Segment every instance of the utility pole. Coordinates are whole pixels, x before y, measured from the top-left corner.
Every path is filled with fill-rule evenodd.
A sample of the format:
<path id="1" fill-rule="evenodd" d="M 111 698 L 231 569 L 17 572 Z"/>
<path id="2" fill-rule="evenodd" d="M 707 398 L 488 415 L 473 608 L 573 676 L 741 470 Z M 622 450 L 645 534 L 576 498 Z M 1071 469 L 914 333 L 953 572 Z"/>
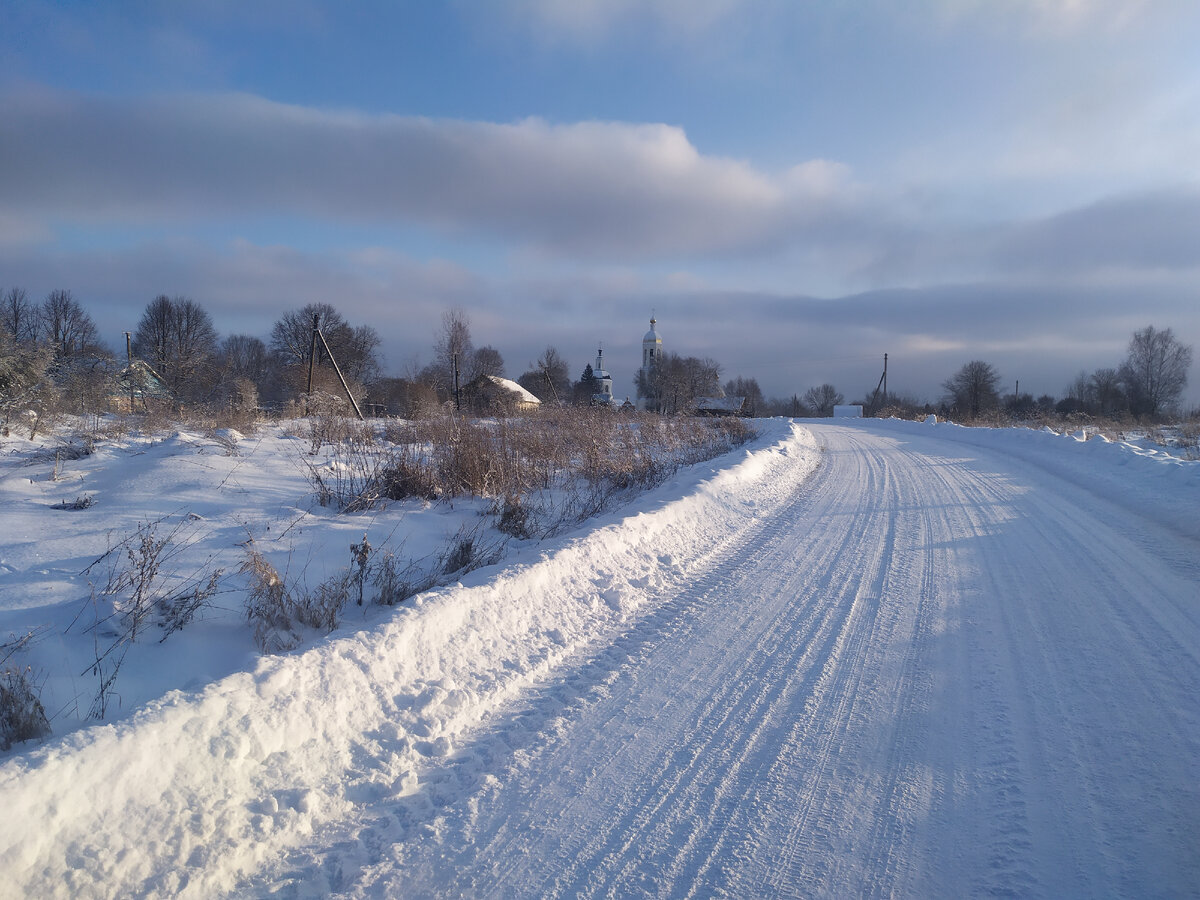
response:
<path id="1" fill-rule="evenodd" d="M 134 380 L 134 373 L 132 365 L 133 360 L 131 346 L 131 332 L 126 331 L 127 363 L 127 370 L 129 387 L 130 413 L 132 414 L 134 410 L 135 395 Z"/>
<path id="2" fill-rule="evenodd" d="M 363 415 L 343 375 L 329 346 L 319 328 L 316 333 L 320 337 L 321 343 L 330 359 L 332 365 L 342 387 L 351 405 L 360 421 L 364 419 Z"/>
<path id="3" fill-rule="evenodd" d="M 309 397 L 312 395 L 314 367 L 316 354 L 319 329 L 319 314 L 314 313 L 312 317 L 312 331 L 310 347 L 310 353 L 307 377 L 306 395 L 305 404 L 305 415 L 309 415 Z"/>
<path id="4" fill-rule="evenodd" d="M 870 401 L 871 410 L 870 415 L 873 415 L 882 407 L 875 404 L 882 390 L 882 405 L 886 405 L 887 399 L 887 372 L 888 354 L 884 353 L 884 365 L 883 372 Z"/>
<path id="5" fill-rule="evenodd" d="M 455 407 L 457 412 L 461 412 L 461 402 L 457 353 L 452 354 L 453 380 L 454 386 Z"/>
<path id="6" fill-rule="evenodd" d="M 549 367 L 543 364 L 541 367 L 544 379 L 549 388 L 555 403 L 557 405 L 559 401 L 556 389 L 550 374 Z"/>
<path id="7" fill-rule="evenodd" d="M 324 336 L 319 327 L 319 314 L 313 313 L 312 332 L 307 382 L 305 415 L 310 415 L 309 400 L 312 393 L 314 368 L 317 351 L 318 340 L 330 359 L 332 366 L 349 402 L 360 421 L 364 418 L 360 408 L 352 393 L 348 384 Z"/>

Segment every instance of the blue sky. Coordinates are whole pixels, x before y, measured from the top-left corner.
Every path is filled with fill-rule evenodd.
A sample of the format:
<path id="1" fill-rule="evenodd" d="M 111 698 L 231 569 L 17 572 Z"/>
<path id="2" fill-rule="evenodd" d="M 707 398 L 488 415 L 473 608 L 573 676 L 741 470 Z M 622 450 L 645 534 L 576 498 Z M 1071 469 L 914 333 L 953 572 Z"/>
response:
<path id="1" fill-rule="evenodd" d="M 184 294 L 205 304 L 220 331 L 266 335 L 281 312 L 320 300 L 381 331 L 389 371 L 399 375 L 427 361 L 442 310 L 465 309 L 477 344 L 496 346 L 514 378 L 550 343 L 580 372 L 602 340 L 618 394 L 630 393 L 648 317 L 655 313 L 668 350 L 717 359 L 727 376 L 755 376 L 769 395 L 788 396 L 829 380 L 853 400 L 874 387 L 886 352 L 892 389 L 934 401 L 944 380 L 968 359 L 986 359 L 1023 390 L 1060 395 L 1078 371 L 1118 364 L 1132 330 L 1152 323 L 1200 345 L 1200 6 L 1189 0 L 543 0 L 349 3 L 207 2 L 6 3 L 0 35 L 0 287 L 23 286 L 34 296 L 69 287 L 115 346 L 156 294 Z M 1200 402 L 1195 371 L 1188 402 Z"/>

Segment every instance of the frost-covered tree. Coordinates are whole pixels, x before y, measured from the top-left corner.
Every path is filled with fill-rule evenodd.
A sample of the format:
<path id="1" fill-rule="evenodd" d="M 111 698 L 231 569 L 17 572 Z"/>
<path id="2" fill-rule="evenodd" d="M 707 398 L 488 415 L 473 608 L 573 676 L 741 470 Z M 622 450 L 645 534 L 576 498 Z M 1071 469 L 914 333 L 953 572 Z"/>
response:
<path id="1" fill-rule="evenodd" d="M 7 425 L 15 414 L 30 411 L 34 414 L 33 424 L 54 397 L 54 385 L 46 375 L 53 358 L 52 348 L 30 342 L 17 342 L 6 328 L 0 328 L 0 421 Z"/>
<path id="2" fill-rule="evenodd" d="M 961 414 L 970 418 L 975 418 L 986 412 L 996 408 L 1001 404 L 998 389 L 1000 382 L 1000 374 L 989 364 L 978 359 L 966 364 L 951 378 L 942 384 L 946 394 L 946 399 Z"/>
<path id="3" fill-rule="evenodd" d="M 1131 411 L 1138 416 L 1155 417 L 1177 403 L 1187 383 L 1187 377 L 1192 358 L 1192 348 L 1179 342 L 1170 328 L 1159 330 L 1150 325 L 1133 335 L 1128 346 L 1128 355 L 1120 370 L 1121 381 L 1128 396 Z"/>
<path id="4" fill-rule="evenodd" d="M 804 393 L 803 402 L 817 417 L 829 417 L 833 415 L 834 407 L 844 402 L 844 395 L 838 391 L 832 384 L 826 383 L 810 388 Z"/>
<path id="5" fill-rule="evenodd" d="M 36 304 L 30 301 L 24 288 L 14 287 L 4 292 L 0 304 L 0 324 L 19 343 L 31 343 L 38 339 L 41 321 L 40 312 Z"/>
<path id="6" fill-rule="evenodd" d="M 63 363 L 75 359 L 88 356 L 107 355 L 107 351 L 100 339 L 98 330 L 92 318 L 74 298 L 69 290 L 54 290 L 46 297 L 39 311 L 40 325 L 40 339 L 51 347 L 56 363 Z"/>
<path id="7" fill-rule="evenodd" d="M 217 333 L 209 315 L 199 303 L 186 297 L 159 295 L 147 305 L 133 336 L 133 352 L 149 364 L 164 380 L 174 396 L 184 400 L 196 400 L 205 396 L 214 384 L 216 372 Z"/>

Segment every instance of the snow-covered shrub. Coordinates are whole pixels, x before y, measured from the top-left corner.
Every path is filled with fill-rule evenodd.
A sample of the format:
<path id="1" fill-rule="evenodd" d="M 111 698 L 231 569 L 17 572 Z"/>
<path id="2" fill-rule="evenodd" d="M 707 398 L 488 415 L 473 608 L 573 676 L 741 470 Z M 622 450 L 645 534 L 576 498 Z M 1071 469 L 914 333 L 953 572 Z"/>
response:
<path id="1" fill-rule="evenodd" d="M 303 638 L 295 626 L 299 625 L 327 631 L 337 628 L 342 612 L 350 597 L 355 575 L 346 569 L 312 588 L 301 585 L 288 586 L 284 579 L 264 555 L 249 547 L 238 572 L 249 577 L 246 599 L 246 614 L 256 645 L 265 653 L 287 652 L 297 646 Z"/>
<path id="2" fill-rule="evenodd" d="M 444 574 L 452 574 L 462 571 L 469 571 L 476 557 L 475 540 L 473 536 L 464 536 L 457 539 L 452 545 L 445 558 L 443 569 Z"/>
<path id="3" fill-rule="evenodd" d="M 74 500 L 64 500 L 51 506 L 52 509 L 63 510 L 83 510 L 91 508 L 94 504 L 94 497 L 91 495 L 78 495 Z"/>
<path id="4" fill-rule="evenodd" d="M 175 632 L 181 630 L 191 623 L 197 613 L 207 605 L 217 590 L 223 572 L 220 568 L 210 572 L 207 582 L 196 582 L 183 590 L 170 596 L 162 597 L 155 602 L 163 634 L 160 642 Z"/>
<path id="5" fill-rule="evenodd" d="M 383 497 L 393 500 L 403 500 L 412 498 L 426 500 L 436 500 L 443 492 L 436 476 L 436 472 L 428 460 L 410 446 L 403 446 L 392 450 L 388 457 L 388 462 L 382 473 L 382 483 L 379 490 Z"/>
<path id="6" fill-rule="evenodd" d="M 1200 422 L 1192 421 L 1180 425 L 1178 431 L 1178 445 L 1185 459 L 1200 460 Z"/>
<path id="7" fill-rule="evenodd" d="M 286 652 L 299 644 L 301 637 L 294 630 L 292 619 L 292 598 L 284 580 L 263 554 L 249 547 L 238 573 L 248 576 L 249 584 L 246 599 L 246 616 L 252 630 L 255 643 L 263 652 L 270 653 Z"/>
<path id="8" fill-rule="evenodd" d="M 522 502 L 521 497 L 517 495 L 510 495 L 505 497 L 497 513 L 497 529 L 519 539 L 527 539 L 533 536 L 531 508 Z"/>
<path id="9" fill-rule="evenodd" d="M 295 592 L 294 603 L 294 614 L 297 622 L 316 629 L 331 631 L 336 628 L 340 620 L 341 613 L 349 601 L 353 577 L 351 571 L 344 571 L 309 589 L 301 588 Z"/>
<path id="10" fill-rule="evenodd" d="M 168 634 L 178 629 L 191 620 L 195 613 L 215 592 L 220 571 L 207 574 L 197 573 L 172 589 L 167 580 L 175 574 L 161 575 L 163 566 L 172 563 L 192 542 L 184 532 L 185 520 L 176 524 L 165 535 L 159 532 L 161 521 L 149 522 L 139 525 L 135 533 L 121 542 L 116 549 L 121 551 L 112 568 L 102 595 L 109 598 L 123 628 L 122 637 L 135 641 L 154 613 L 160 615 Z"/>
<path id="11" fill-rule="evenodd" d="M 0 675 L 0 750 L 7 751 L 16 743 L 44 737 L 51 733 L 50 725 L 35 688 L 31 681 L 31 669 L 25 668 L 6 668 Z"/>
<path id="12" fill-rule="evenodd" d="M 375 589 L 375 602 L 380 605 L 392 606 L 402 602 L 415 595 L 431 588 L 437 583 L 439 573 L 435 567 L 421 565 L 420 561 L 412 560 L 403 561 L 399 553 L 386 552 L 376 554 L 370 569 L 370 580 Z"/>
<path id="13" fill-rule="evenodd" d="M 351 437 L 343 442 L 328 460 L 308 462 L 309 479 L 314 488 L 319 503 L 323 506 L 333 506 L 343 512 L 358 512 L 372 508 L 382 500 L 388 498 L 388 472 L 392 465 L 392 453 L 374 442 Z"/>
<path id="14" fill-rule="evenodd" d="M 340 444 L 350 442 L 369 443 L 374 441 L 375 436 L 372 426 L 348 415 L 350 408 L 348 401 L 341 397 L 320 392 L 314 392 L 307 398 L 308 414 L 308 435 L 311 445 L 311 454 L 316 455 L 322 446 Z"/>

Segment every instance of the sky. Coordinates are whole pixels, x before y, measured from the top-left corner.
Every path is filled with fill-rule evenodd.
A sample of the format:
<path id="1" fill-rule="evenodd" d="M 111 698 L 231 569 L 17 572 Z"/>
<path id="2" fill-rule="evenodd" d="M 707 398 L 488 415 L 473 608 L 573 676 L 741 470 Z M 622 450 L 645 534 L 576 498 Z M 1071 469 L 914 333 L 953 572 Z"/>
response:
<path id="1" fill-rule="evenodd" d="M 85 306 L 115 350 L 156 295 L 187 296 L 206 307 L 220 333 L 267 336 L 279 315 L 312 302 L 331 302 L 350 323 L 378 329 L 388 374 L 407 375 L 428 362 L 444 312 L 465 311 L 476 346 L 495 346 L 515 379 L 551 344 L 579 375 L 602 343 L 617 397 L 629 395 L 651 315 L 669 352 L 716 359 L 725 377 L 755 377 L 768 396 L 787 397 L 828 381 L 853 402 L 876 388 L 887 353 L 889 390 L 936 403 L 945 380 L 971 359 L 992 363 L 1006 389 L 1061 397 L 1078 372 L 1119 365 L 1133 331 L 1152 324 L 1200 346 L 1200 3 L 1187 0 L 547 0 L 346 2 L 213 0 L 78 2 L 7 2 L 0 31 L 0 289 L 20 285 L 35 299 L 63 287 Z M 1186 403 L 1200 404 L 1200 370 L 1193 364 Z"/>

